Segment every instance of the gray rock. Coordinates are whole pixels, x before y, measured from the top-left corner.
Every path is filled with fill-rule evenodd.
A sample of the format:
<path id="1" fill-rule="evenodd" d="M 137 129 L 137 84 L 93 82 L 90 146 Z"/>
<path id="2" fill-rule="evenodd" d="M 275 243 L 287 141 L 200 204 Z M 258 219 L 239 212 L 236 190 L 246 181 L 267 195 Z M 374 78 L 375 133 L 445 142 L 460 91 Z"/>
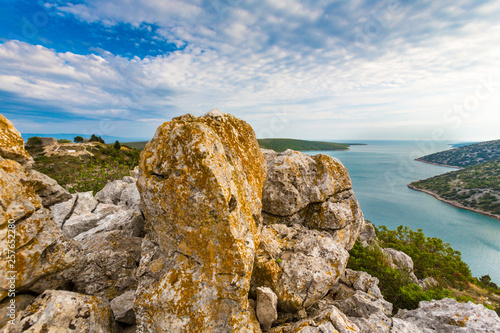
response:
<path id="1" fill-rule="evenodd" d="M 110 303 L 113 314 L 116 321 L 119 322 L 131 325 L 135 324 L 136 321 L 135 312 L 133 308 L 134 306 L 135 294 L 135 290 L 130 290 L 117 297 L 113 299 Z"/>
<path id="2" fill-rule="evenodd" d="M 6 326 L 12 325 L 8 321 L 14 320 L 14 325 L 19 325 L 19 313 L 22 311 L 35 300 L 35 297 L 29 294 L 21 294 L 16 296 L 13 298 L 9 297 L 0 302 L 0 328 L 6 329 Z"/>
<path id="3" fill-rule="evenodd" d="M 21 327 L 23 332 L 37 333 L 50 332 L 78 332 L 87 333 L 96 332 L 105 333 L 109 332 L 113 333 L 117 332 L 117 326 L 113 319 L 111 310 L 107 301 L 101 298 L 92 296 L 84 295 L 72 292 L 59 290 L 51 290 L 45 292 L 41 295 L 25 310 L 20 313 L 20 319 L 19 326 L 7 326 L 7 333 L 18 333 Z"/>
<path id="4" fill-rule="evenodd" d="M 278 318 L 277 311 L 277 304 L 278 298 L 274 292 L 270 288 L 264 287 L 258 287 L 257 290 L 257 297 L 256 314 L 260 324 L 263 330 L 269 330 L 273 322 Z"/>
<path id="5" fill-rule="evenodd" d="M 404 252 L 400 251 L 390 248 L 384 248 L 383 251 L 387 254 L 389 259 L 392 264 L 392 267 L 399 270 L 407 273 L 410 281 L 417 284 L 419 283 L 418 279 L 415 275 L 413 270 L 414 266 L 412 258 Z"/>
<path id="6" fill-rule="evenodd" d="M 363 246 L 367 246 L 376 236 L 375 228 L 371 222 L 365 220 L 364 226 L 361 229 L 361 231 L 359 237 L 359 241 L 362 242 Z"/>
<path id="7" fill-rule="evenodd" d="M 424 290 L 431 289 L 435 287 L 439 286 L 439 282 L 435 279 L 432 277 L 428 277 L 426 278 L 418 281 L 419 286 Z"/>
<path id="8" fill-rule="evenodd" d="M 77 193 L 77 195 L 76 204 L 71 217 L 74 217 L 92 213 L 97 206 L 98 202 L 93 196 L 92 190 L 87 192 Z"/>
<path id="9" fill-rule="evenodd" d="M 136 185 L 136 180 L 131 177 L 123 177 L 123 179 L 114 181 L 107 184 L 101 191 L 96 194 L 95 199 L 102 203 L 106 204 L 121 205 L 127 206 L 129 208 L 139 208 L 140 204 L 140 195 Z"/>
<path id="10" fill-rule="evenodd" d="M 395 317 L 410 322 L 423 329 L 425 328 L 439 332 L 447 333 L 468 332 L 480 332 L 495 333 L 500 332 L 500 318 L 494 311 L 487 309 L 482 305 L 477 305 L 471 302 L 465 303 L 460 303 L 453 299 L 447 298 L 437 301 L 434 300 L 429 302 L 423 301 L 419 303 L 419 308 L 412 310 L 400 310 Z"/>
<path id="11" fill-rule="evenodd" d="M 346 269 L 344 273 L 341 275 L 340 282 L 356 290 L 362 291 L 366 293 L 379 299 L 383 297 L 379 288 L 378 287 L 379 280 L 365 272 L 359 271 L 354 271 L 350 269 Z"/>
<path id="12" fill-rule="evenodd" d="M 86 265 L 82 271 L 72 280 L 75 286 L 75 290 L 82 293 L 100 296 L 104 297 L 110 300 L 128 290 L 135 290 L 138 284 L 136 274 L 137 267 L 140 261 L 142 239 L 131 235 L 130 232 L 122 230 L 113 230 L 94 234 L 90 237 L 82 238 L 81 243 L 85 253 Z"/>
<path id="13" fill-rule="evenodd" d="M 54 221 L 55 221 L 58 227 L 62 228 L 63 225 L 66 221 L 73 213 L 73 211 L 75 207 L 78 196 L 77 194 L 73 194 L 69 200 L 54 205 L 50 207 L 50 209 L 54 217 Z"/>
<path id="14" fill-rule="evenodd" d="M 392 326 L 390 332 L 393 333 L 433 333 L 436 331 L 430 329 L 422 328 L 422 329 L 410 322 L 402 320 L 398 318 L 392 318 Z"/>
<path id="15" fill-rule="evenodd" d="M 383 299 L 372 296 L 362 291 L 358 290 L 350 297 L 345 300 L 338 302 L 337 307 L 345 314 L 350 317 L 360 317 L 369 318 L 373 314 L 381 313 L 387 316 L 391 316 L 393 307 L 391 303 L 388 302 Z"/>
<path id="16" fill-rule="evenodd" d="M 37 194 L 41 199 L 42 205 L 47 208 L 55 204 L 63 202 L 68 200 L 72 198 L 72 196 L 67 190 L 63 188 L 53 179 L 44 174 L 32 169 L 29 172 L 29 182 Z"/>
<path id="17" fill-rule="evenodd" d="M 335 306 L 328 304 L 320 313 L 309 318 L 297 322 L 290 327 L 287 325 L 283 325 L 280 332 L 316 332 L 320 333 L 324 332 L 345 333 L 356 333 L 361 332 L 355 323 L 354 323 L 344 314 L 338 310 Z M 278 332 L 279 327 L 278 327 L 272 332 Z"/>
<path id="18" fill-rule="evenodd" d="M 270 288 L 277 294 L 280 308 L 284 311 L 295 312 L 303 308 L 307 308 L 326 295 L 338 280 L 347 263 L 348 252 L 336 243 L 329 233 L 311 230 L 301 226 L 296 226 L 292 228 L 279 224 L 264 227 L 261 236 L 261 243 L 256 254 L 252 279 L 252 293 L 257 286 L 266 286 Z"/>

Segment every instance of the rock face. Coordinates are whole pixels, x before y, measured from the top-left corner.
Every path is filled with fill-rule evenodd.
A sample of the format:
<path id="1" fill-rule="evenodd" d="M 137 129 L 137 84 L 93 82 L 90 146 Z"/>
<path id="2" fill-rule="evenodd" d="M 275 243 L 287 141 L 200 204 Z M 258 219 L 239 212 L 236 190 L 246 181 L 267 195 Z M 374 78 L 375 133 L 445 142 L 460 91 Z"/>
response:
<path id="1" fill-rule="evenodd" d="M 0 272 L 0 300 L 5 297 L 11 284 L 8 279 L 15 275 L 15 287 L 18 292 L 33 292 L 40 293 L 48 289 L 55 289 L 63 284 L 79 271 L 82 266 L 82 254 L 80 245 L 67 238 L 58 227 L 54 221 L 52 215 L 48 209 L 43 208 L 42 201 L 31 184 L 34 182 L 31 178 L 30 166 L 31 160 L 22 146 L 22 139 L 8 121 L 1 117 L 0 146 L 0 214 L 3 218 L 0 227 L 0 245 L 2 249 L 9 249 L 13 252 L 1 251 L 0 258 L 2 268 Z M 8 227 L 8 222 L 14 222 L 16 235 L 14 242 L 10 241 L 12 233 Z M 14 253 L 15 263 L 7 259 Z M 25 163 L 20 165 L 17 161 Z M 17 273 L 8 273 L 13 271 Z"/>
<path id="2" fill-rule="evenodd" d="M 19 315 L 20 321 L 17 325 L 11 325 L 7 326 L 6 333 L 28 332 L 32 333 L 55 332 L 88 332 L 113 333 L 117 331 L 108 302 L 98 297 L 78 294 L 73 292 L 58 290 L 45 291 L 42 295 L 41 295 L 25 310 Z"/>
<path id="3" fill-rule="evenodd" d="M 30 184 L 40 198 L 43 206 L 45 207 L 49 207 L 55 204 L 63 202 L 71 199 L 72 195 L 68 191 L 63 188 L 53 179 L 35 170 L 30 170 L 29 178 Z"/>
<path id="4" fill-rule="evenodd" d="M 265 226 L 262 233 L 262 241 L 257 251 L 252 281 L 253 286 L 265 286 L 271 288 L 278 296 L 279 306 L 282 311 L 296 312 L 301 309 L 306 308 L 325 296 L 335 284 L 347 264 L 348 252 L 336 243 L 329 233 L 311 230 L 301 226 L 289 227 L 282 224 L 275 224 L 269 226 Z"/>
<path id="5" fill-rule="evenodd" d="M 487 309 L 482 305 L 477 305 L 471 302 L 465 303 L 459 303 L 453 299 L 446 298 L 439 301 L 432 301 L 428 302 L 424 301 L 420 302 L 419 308 L 412 310 L 400 310 L 396 316 L 397 318 L 402 319 L 426 330 L 426 332 L 441 332 L 445 333 L 450 332 L 490 332 L 488 333 L 500 332 L 500 319 L 494 311 Z"/>
<path id="6" fill-rule="evenodd" d="M 311 228 L 330 232 L 337 242 L 348 250 L 352 247 L 364 225 L 364 218 L 356 198 L 353 193 L 351 180 L 345 167 L 335 158 L 321 154 L 313 156 L 290 150 L 280 153 L 269 150 L 263 150 L 267 163 L 268 173 L 263 192 L 263 208 L 264 224 L 285 224 L 289 226 L 299 224 Z"/>
<path id="7" fill-rule="evenodd" d="M 216 331 L 220 332 L 259 331 L 258 323 L 249 311 L 248 294 L 255 250 L 259 244 L 259 227 L 261 223 L 261 205 L 262 189 L 266 175 L 266 167 L 253 130 L 248 124 L 230 115 L 214 110 L 202 117 L 186 115 L 163 124 L 141 154 L 141 174 L 137 183 L 142 201 L 142 208 L 147 221 L 147 232 L 139 272 L 141 279 L 136 295 L 136 312 L 139 329 L 150 332 L 167 331 Z"/>
<path id="8" fill-rule="evenodd" d="M 9 159 L 17 162 L 24 165 L 30 165 L 33 163 L 33 159 L 31 157 L 24 147 L 24 141 L 21 136 L 21 135 L 9 120 L 0 114 L 0 156 L 5 159 Z"/>

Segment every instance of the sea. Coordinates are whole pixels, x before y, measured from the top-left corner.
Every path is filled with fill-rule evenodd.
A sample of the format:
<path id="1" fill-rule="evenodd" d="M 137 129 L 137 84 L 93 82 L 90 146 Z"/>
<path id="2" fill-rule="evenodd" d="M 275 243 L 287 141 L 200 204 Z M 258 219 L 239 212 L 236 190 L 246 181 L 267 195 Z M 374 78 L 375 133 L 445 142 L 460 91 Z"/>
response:
<path id="1" fill-rule="evenodd" d="M 488 273 L 494 282 L 500 285 L 500 221 L 481 214 L 458 208 L 438 200 L 430 195 L 410 189 L 406 186 L 413 181 L 424 179 L 458 169 L 438 166 L 416 161 L 415 158 L 452 148 L 451 142 L 418 141 L 349 141 L 366 145 L 352 145 L 348 151 L 340 151 L 304 152 L 313 155 L 322 153 L 339 159 L 348 170 L 353 184 L 354 192 L 359 202 L 365 218 L 377 226 L 384 225 L 393 230 L 400 225 L 407 226 L 414 230 L 422 229 L 427 237 L 437 237 L 450 244 L 452 248 L 461 252 L 462 258 L 469 266 L 473 276 L 480 277 Z"/>

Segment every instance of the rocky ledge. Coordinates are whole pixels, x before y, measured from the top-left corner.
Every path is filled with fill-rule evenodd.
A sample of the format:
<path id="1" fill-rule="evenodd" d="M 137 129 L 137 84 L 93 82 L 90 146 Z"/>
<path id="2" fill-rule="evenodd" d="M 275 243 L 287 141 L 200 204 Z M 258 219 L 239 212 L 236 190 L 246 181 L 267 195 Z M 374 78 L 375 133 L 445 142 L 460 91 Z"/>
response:
<path id="1" fill-rule="evenodd" d="M 129 177 L 110 183 L 93 197 L 92 192 L 69 194 L 53 180 L 31 169 L 33 160 L 25 150 L 21 136 L 9 121 L 0 115 L 0 210 L 3 217 L 0 228 L 1 257 L 0 290 L 0 330 L 4 332 L 269 332 L 277 333 L 354 332 L 500 332 L 500 319 L 496 313 L 473 303 L 461 304 L 449 299 L 421 303 L 418 309 L 392 315 L 392 304 L 385 301 L 378 287 L 378 280 L 366 273 L 346 269 L 350 250 L 357 239 L 367 243 L 374 235 L 373 226 L 366 222 L 352 189 L 348 172 L 340 161 L 325 155 L 310 156 L 291 150 L 281 153 L 260 149 L 252 129 L 247 123 L 216 109 L 202 116 L 185 115 L 163 124 L 141 154 L 140 168 Z M 384 249 L 396 268 L 413 270 L 413 262 L 406 254 L 392 249 Z M 425 286 L 433 281 L 418 281 L 414 281 Z"/>

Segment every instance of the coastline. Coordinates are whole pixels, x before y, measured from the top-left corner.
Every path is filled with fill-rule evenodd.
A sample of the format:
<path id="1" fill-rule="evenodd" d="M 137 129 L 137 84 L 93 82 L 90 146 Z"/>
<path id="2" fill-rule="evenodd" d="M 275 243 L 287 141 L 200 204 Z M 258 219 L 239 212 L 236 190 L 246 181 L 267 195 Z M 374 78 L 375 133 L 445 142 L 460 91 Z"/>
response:
<path id="1" fill-rule="evenodd" d="M 458 202 L 445 199 L 441 197 L 437 194 L 433 192 L 423 189 L 421 189 L 411 184 L 406 185 L 411 189 L 425 193 L 431 195 L 435 198 L 441 201 L 451 205 L 457 208 L 463 209 L 475 212 L 495 219 L 500 220 L 500 215 L 498 215 L 487 212 L 477 209 L 465 206 Z"/>
<path id="2" fill-rule="evenodd" d="M 457 170 L 464 169 L 461 167 L 454 166 L 443 164 L 435 163 L 426 161 L 419 158 L 415 159 L 415 160 L 420 162 L 429 164 L 439 166 L 452 168 L 459 169 Z"/>

